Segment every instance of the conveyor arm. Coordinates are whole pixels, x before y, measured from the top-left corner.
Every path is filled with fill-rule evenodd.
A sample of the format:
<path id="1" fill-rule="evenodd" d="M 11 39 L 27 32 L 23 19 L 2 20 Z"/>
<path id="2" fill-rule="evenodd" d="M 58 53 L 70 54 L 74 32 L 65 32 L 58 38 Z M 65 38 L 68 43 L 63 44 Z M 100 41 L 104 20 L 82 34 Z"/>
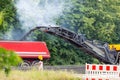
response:
<path id="1" fill-rule="evenodd" d="M 58 36 L 66 40 L 67 40 L 71 43 L 75 45 L 79 48 L 80 48 L 84 51 L 98 59 L 100 61 L 106 63 L 113 64 L 117 64 L 118 62 L 119 53 L 118 53 L 114 50 L 110 50 L 107 43 L 103 44 L 94 42 L 94 41 L 87 40 L 83 34 L 78 34 L 65 28 L 59 27 L 51 27 L 47 26 L 49 27 L 44 26 L 40 26 L 38 27 L 37 27 L 33 29 L 24 36 L 21 40 L 24 40 L 26 36 L 30 34 L 32 31 L 36 30 L 40 30 L 50 34 Z"/>

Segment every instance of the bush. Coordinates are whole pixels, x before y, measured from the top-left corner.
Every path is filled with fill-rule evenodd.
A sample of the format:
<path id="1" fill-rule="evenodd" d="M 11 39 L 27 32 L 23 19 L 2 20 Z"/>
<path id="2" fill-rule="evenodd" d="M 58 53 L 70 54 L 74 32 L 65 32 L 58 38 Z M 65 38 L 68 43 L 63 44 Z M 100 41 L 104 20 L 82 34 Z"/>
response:
<path id="1" fill-rule="evenodd" d="M 11 66 L 16 66 L 23 61 L 22 60 L 14 51 L 3 49 L 5 48 L 0 48 L 0 70 L 4 70 L 7 76 L 10 71 L 11 69 Z"/>

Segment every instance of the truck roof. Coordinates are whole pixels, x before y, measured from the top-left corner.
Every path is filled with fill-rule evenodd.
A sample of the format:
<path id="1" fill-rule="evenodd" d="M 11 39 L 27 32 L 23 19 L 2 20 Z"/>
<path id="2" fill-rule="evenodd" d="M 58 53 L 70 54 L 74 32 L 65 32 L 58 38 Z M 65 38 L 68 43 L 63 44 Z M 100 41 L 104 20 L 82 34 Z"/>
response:
<path id="1" fill-rule="evenodd" d="M 8 50 L 12 50 L 16 52 L 20 57 L 25 58 L 38 58 L 38 56 L 41 56 L 39 55 L 43 56 L 44 59 L 50 58 L 50 54 L 45 42 L 35 41 L 0 41 L 0 47 L 2 47 Z"/>

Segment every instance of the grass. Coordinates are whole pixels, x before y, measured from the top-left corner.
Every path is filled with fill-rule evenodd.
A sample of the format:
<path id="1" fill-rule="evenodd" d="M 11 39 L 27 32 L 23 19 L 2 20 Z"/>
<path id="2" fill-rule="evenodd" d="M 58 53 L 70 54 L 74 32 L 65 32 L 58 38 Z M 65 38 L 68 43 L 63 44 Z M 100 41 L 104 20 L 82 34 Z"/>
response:
<path id="1" fill-rule="evenodd" d="M 2 70 L 0 73 L 0 80 L 83 80 L 75 76 L 73 72 L 61 71 L 43 71 L 45 70 L 41 71 L 32 70 L 28 71 L 23 71 L 13 70 L 13 72 L 12 70 L 7 78 Z"/>

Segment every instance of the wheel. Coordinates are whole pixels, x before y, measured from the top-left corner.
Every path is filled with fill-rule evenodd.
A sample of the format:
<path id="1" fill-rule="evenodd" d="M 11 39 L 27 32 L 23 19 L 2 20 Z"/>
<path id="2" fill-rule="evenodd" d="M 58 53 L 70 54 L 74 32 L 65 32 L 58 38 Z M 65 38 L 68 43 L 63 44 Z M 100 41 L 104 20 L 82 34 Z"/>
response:
<path id="1" fill-rule="evenodd" d="M 36 60 L 32 62 L 32 66 L 34 66 L 38 65 L 39 61 L 40 60 Z"/>
<path id="2" fill-rule="evenodd" d="M 24 59 L 23 63 L 20 64 L 20 69 L 23 70 L 29 70 L 31 67 L 31 65 L 29 61 L 25 60 Z"/>
<path id="3" fill-rule="evenodd" d="M 32 62 L 32 66 L 35 70 L 39 70 L 40 68 L 43 69 L 43 61 L 41 65 L 41 61 L 37 60 Z"/>

